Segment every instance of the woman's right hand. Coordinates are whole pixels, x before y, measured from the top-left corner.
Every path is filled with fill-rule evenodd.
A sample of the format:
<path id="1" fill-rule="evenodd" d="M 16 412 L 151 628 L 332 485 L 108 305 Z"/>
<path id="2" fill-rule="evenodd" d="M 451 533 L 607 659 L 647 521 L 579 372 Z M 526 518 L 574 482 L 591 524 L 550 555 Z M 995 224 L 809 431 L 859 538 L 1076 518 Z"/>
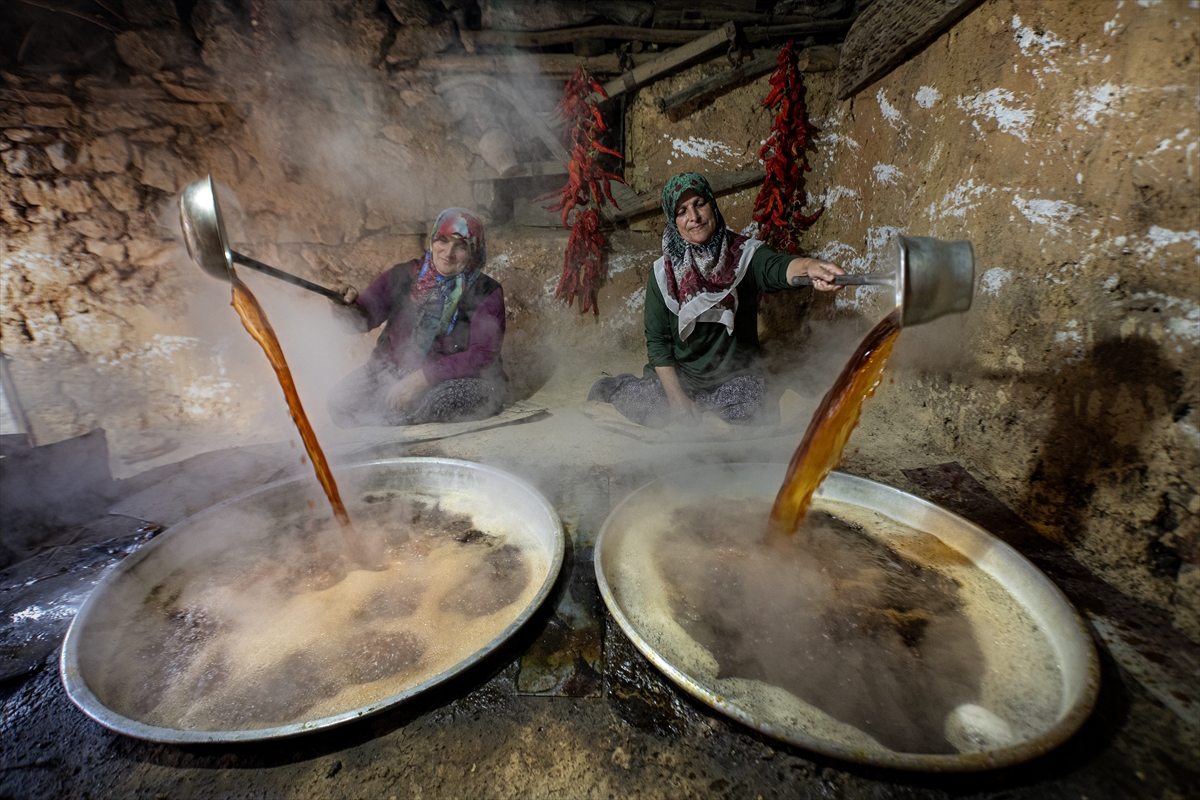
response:
<path id="1" fill-rule="evenodd" d="M 668 397 L 670 404 L 672 421 L 679 422 L 688 427 L 694 427 L 701 423 L 701 412 L 693 401 L 682 393 L 678 398 Z"/>
<path id="2" fill-rule="evenodd" d="M 670 407 L 672 421 L 677 421 L 689 427 L 693 427 L 699 424 L 701 419 L 701 412 L 684 391 L 674 367 L 656 367 L 655 371 L 661 382 L 666 393 Z"/>
<path id="3" fill-rule="evenodd" d="M 337 287 L 336 291 L 341 295 L 342 303 L 347 306 L 354 304 L 358 297 L 359 293 L 357 289 L 349 284 Z"/>

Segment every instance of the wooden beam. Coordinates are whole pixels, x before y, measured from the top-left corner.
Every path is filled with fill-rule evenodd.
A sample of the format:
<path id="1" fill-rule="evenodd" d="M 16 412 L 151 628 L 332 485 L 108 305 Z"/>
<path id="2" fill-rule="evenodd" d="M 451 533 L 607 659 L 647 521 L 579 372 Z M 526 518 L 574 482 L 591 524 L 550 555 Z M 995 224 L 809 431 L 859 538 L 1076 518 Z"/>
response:
<path id="1" fill-rule="evenodd" d="M 478 46 L 533 48 L 569 44 L 578 39 L 609 39 L 678 45 L 687 43 L 706 34 L 705 30 L 684 30 L 645 28 L 617 25 L 597 25 L 591 26 L 531 32 L 521 31 L 488 30 L 474 31 L 468 30 L 460 32 L 462 39 Z"/>
<path id="2" fill-rule="evenodd" d="M 661 213 L 661 186 L 653 191 L 636 195 L 626 190 L 630 196 L 618 198 L 621 208 L 617 210 L 604 206 L 604 218 L 611 222 L 623 221 L 636 216 L 656 212 Z M 762 171 L 735 171 L 731 172 L 710 173 L 706 176 L 715 194 L 719 195 L 758 184 L 764 180 L 766 173 Z"/>
<path id="3" fill-rule="evenodd" d="M 756 51 L 753 59 L 738 67 L 707 78 L 689 87 L 657 100 L 656 105 L 660 113 L 664 113 L 694 100 L 774 69 L 777 63 L 778 51 Z M 838 66 L 838 49 L 829 45 L 802 49 L 797 59 L 798 66 L 801 72 L 831 71 Z"/>
<path id="4" fill-rule="evenodd" d="M 661 114 L 726 87 L 736 84 L 748 78 L 752 78 L 774 69 L 778 55 L 778 51 L 766 51 L 740 66 L 702 80 L 691 86 L 662 98 L 657 98 L 656 105 Z"/>
<path id="5" fill-rule="evenodd" d="M 858 18 L 850 29 L 843 45 L 838 73 L 839 84 L 838 99 L 846 99 L 886 75 L 950 27 L 968 12 L 980 4 L 983 0 L 875 0 Z"/>
<path id="6" fill-rule="evenodd" d="M 506 74 L 537 73 L 544 75 L 568 77 L 581 65 L 595 75 L 614 75 L 622 72 L 616 53 L 593 57 L 580 57 L 570 54 L 476 55 L 435 55 L 415 60 L 412 66 L 418 69 L 438 73 Z M 629 56 L 635 65 L 646 64 L 659 54 L 635 54 Z"/>
<path id="7" fill-rule="evenodd" d="M 743 29 L 743 35 L 747 42 L 754 44 L 763 44 L 768 42 L 813 35 L 829 35 L 838 34 L 851 28 L 853 22 L 852 18 L 834 20 L 824 20 L 793 24 L 748 26 Z"/>
<path id="8" fill-rule="evenodd" d="M 728 8 L 711 7 L 708 2 L 699 3 L 692 1 L 684 8 L 672 9 L 660 8 L 656 9 L 653 26 L 660 29 L 701 29 L 713 27 L 714 21 L 727 20 L 747 26 L 753 25 L 757 27 L 800 26 L 822 25 L 832 21 L 805 15 L 770 14 L 747 9 L 739 10 Z"/>
<path id="9" fill-rule="evenodd" d="M 627 91 L 631 92 L 641 86 L 651 83 L 668 74 L 691 65 L 718 50 L 728 47 L 737 37 L 737 29 L 735 23 L 727 22 L 720 28 L 664 54 L 649 62 L 635 67 L 632 71 L 623 73 L 619 78 L 610 81 L 604 85 L 604 90 L 611 99 Z"/>

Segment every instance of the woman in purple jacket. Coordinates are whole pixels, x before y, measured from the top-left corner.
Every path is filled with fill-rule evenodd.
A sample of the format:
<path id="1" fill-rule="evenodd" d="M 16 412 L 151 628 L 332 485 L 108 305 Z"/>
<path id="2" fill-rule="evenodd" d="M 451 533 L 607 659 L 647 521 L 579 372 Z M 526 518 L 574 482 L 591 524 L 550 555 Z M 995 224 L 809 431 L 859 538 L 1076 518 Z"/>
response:
<path id="1" fill-rule="evenodd" d="M 498 413 L 504 404 L 508 380 L 499 358 L 505 329 L 504 296 L 499 283 L 481 272 L 487 260 L 482 223 L 469 210 L 450 207 L 437 216 L 431 232 L 431 245 L 424 257 L 398 264 L 374 280 L 360 295 L 350 288 L 346 295 L 356 328 L 364 332 L 386 323 L 368 363 L 340 381 L 330 392 L 327 408 L 335 424 L 341 427 L 400 425 L 481 419 Z"/>

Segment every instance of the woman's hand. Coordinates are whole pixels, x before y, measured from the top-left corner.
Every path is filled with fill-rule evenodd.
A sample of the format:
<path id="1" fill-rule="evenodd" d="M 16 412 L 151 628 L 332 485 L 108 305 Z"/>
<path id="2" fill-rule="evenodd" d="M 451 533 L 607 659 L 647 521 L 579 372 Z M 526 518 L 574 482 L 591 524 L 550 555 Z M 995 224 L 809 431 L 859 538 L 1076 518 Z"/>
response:
<path id="1" fill-rule="evenodd" d="M 416 370 L 398 381 L 387 391 L 386 400 L 389 407 L 398 412 L 408 410 L 415 400 L 422 394 L 430 388 L 429 384 L 424 375 L 422 370 Z"/>
<path id="2" fill-rule="evenodd" d="M 674 367 L 656 367 L 655 371 L 663 385 L 670 405 L 672 421 L 677 421 L 689 427 L 699 424 L 701 420 L 701 412 L 684 391 Z"/>
<path id="3" fill-rule="evenodd" d="M 672 421 L 680 422 L 688 427 L 693 427 L 701 423 L 701 412 L 692 400 L 682 393 L 677 397 L 667 396 L 670 404 Z"/>
<path id="4" fill-rule="evenodd" d="M 836 291 L 844 288 L 832 283 L 834 276 L 845 274 L 843 270 L 833 263 L 813 258 L 801 257 L 792 260 L 789 264 L 787 272 L 787 279 L 790 286 L 793 278 L 806 276 L 812 279 L 814 289 L 821 291 Z"/>
<path id="5" fill-rule="evenodd" d="M 343 304 L 347 306 L 354 304 L 358 297 L 359 293 L 357 289 L 350 285 L 340 285 L 335 290 L 341 297 Z"/>

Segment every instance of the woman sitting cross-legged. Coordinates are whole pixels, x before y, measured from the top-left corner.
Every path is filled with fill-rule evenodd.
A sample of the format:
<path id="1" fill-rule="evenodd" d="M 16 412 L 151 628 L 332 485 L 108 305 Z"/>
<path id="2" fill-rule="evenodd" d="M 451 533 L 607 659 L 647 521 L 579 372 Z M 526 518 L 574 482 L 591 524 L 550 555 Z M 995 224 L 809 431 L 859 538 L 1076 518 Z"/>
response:
<path id="1" fill-rule="evenodd" d="M 349 287 L 344 294 L 349 306 L 337 307 L 362 332 L 386 323 L 368 363 L 341 380 L 330 392 L 327 403 L 330 416 L 339 427 L 382 426 L 473 420 L 496 415 L 504 404 L 508 380 L 499 357 L 505 329 L 505 304 L 501 284 L 481 272 L 487 261 L 481 220 L 465 209 L 449 208 L 439 214 L 431 232 L 431 245 L 424 257 L 395 265 L 359 294 Z"/>
<path id="2" fill-rule="evenodd" d="M 727 229 L 708 181 L 699 173 L 683 173 L 671 178 L 662 191 L 662 207 L 668 221 L 662 239 L 662 257 L 656 261 L 647 285 L 644 315 L 648 362 L 640 379 L 629 373 L 596 381 L 587 399 L 612 403 L 619 412 L 633 422 L 650 427 L 662 427 L 674 420 L 694 426 L 704 411 L 714 412 L 729 424 L 754 424 L 765 406 L 767 381 L 759 365 L 758 292 L 776 292 L 793 287 L 793 279 L 811 276 L 814 288 L 823 292 L 840 289 L 830 282 L 843 271 L 833 263 L 772 252 L 758 241 Z"/>

